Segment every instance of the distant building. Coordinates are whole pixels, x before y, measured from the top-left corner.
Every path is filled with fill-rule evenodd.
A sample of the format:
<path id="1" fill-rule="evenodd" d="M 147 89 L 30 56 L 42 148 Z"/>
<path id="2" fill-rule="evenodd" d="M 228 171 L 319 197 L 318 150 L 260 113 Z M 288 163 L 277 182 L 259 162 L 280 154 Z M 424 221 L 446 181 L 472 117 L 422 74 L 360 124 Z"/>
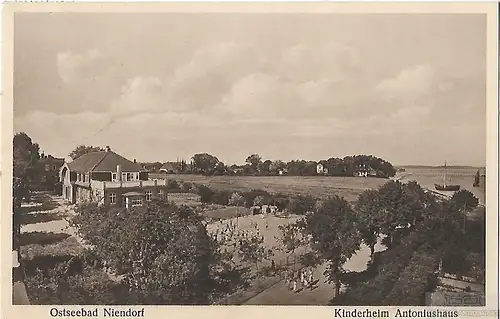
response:
<path id="1" fill-rule="evenodd" d="M 377 175 L 377 173 L 371 166 L 363 164 L 364 165 L 359 165 L 356 169 L 354 173 L 354 176 L 361 177 L 376 177 Z"/>
<path id="2" fill-rule="evenodd" d="M 159 162 L 154 162 L 156 163 L 143 163 L 142 166 L 143 169 L 149 172 L 159 172 L 163 164 Z"/>
<path id="3" fill-rule="evenodd" d="M 159 170 L 161 173 L 170 174 L 177 174 L 181 172 L 182 172 L 181 162 L 167 162 L 163 164 Z"/>
<path id="4" fill-rule="evenodd" d="M 320 175 L 324 174 L 328 174 L 328 169 L 325 164 L 320 162 L 320 163 L 317 164 L 316 169 L 317 174 Z"/>
<path id="5" fill-rule="evenodd" d="M 71 203 L 79 203 L 87 201 L 96 201 L 101 204 L 112 205 L 119 205 L 127 207 L 143 205 L 144 201 L 148 201 L 155 197 L 162 199 L 166 199 L 167 193 L 167 185 L 166 180 L 148 180 L 148 172 L 143 169 L 135 160 L 131 161 L 115 153 L 108 148 L 106 151 L 93 152 L 83 155 L 68 163 L 64 163 L 60 170 L 60 179 L 62 182 L 62 196 Z"/>
<path id="6" fill-rule="evenodd" d="M 50 155 L 46 156 L 43 152 L 35 167 L 36 171 L 34 185 L 38 188 L 48 190 L 54 190 L 55 185 L 59 180 L 59 171 L 64 163 L 64 158 L 57 158 Z"/>

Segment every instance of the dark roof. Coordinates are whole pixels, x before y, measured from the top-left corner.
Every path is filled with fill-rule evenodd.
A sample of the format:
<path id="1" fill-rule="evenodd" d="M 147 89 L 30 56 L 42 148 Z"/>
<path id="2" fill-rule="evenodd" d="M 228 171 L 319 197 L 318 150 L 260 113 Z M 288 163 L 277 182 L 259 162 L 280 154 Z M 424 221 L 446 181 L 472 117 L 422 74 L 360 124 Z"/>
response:
<path id="1" fill-rule="evenodd" d="M 53 157 L 49 155 L 50 156 L 42 157 L 40 158 L 38 162 L 40 163 L 44 163 L 48 162 L 53 163 L 64 163 L 64 158 L 59 158 Z"/>
<path id="2" fill-rule="evenodd" d="M 164 170 L 175 171 L 180 169 L 180 163 L 174 162 L 166 162 L 161 166 L 160 170 Z"/>
<path id="3" fill-rule="evenodd" d="M 67 164 L 71 171 L 84 172 L 98 171 L 105 172 L 116 172 L 117 168 L 117 165 L 120 165 L 123 172 L 135 172 L 143 170 L 140 165 L 129 160 L 119 155 L 112 151 L 99 151 L 85 154 L 77 158 L 73 161 Z"/>

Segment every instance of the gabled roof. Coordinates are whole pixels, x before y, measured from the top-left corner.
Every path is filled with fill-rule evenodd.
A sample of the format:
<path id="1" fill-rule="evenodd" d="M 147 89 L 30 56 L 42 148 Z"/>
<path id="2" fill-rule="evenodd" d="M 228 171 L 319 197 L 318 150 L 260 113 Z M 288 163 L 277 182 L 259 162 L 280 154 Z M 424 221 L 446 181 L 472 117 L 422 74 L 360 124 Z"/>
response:
<path id="1" fill-rule="evenodd" d="M 90 172 L 94 171 L 107 172 L 117 172 L 117 165 L 121 165 L 121 170 L 125 172 L 135 172 L 143 170 L 140 165 L 129 160 L 119 155 L 112 151 L 99 151 L 85 154 L 77 158 L 73 161 L 67 164 L 71 171 L 82 172 Z"/>
<path id="2" fill-rule="evenodd" d="M 180 163 L 174 162 L 166 162 L 161 166 L 160 170 L 175 171 L 180 169 Z"/>

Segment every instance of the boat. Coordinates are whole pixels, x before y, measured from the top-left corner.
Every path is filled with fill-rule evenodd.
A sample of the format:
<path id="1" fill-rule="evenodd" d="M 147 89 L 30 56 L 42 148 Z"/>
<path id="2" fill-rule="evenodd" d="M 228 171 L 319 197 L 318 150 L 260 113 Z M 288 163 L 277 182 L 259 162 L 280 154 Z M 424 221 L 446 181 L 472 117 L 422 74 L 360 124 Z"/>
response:
<path id="1" fill-rule="evenodd" d="M 480 185 L 480 172 L 479 169 L 476 173 L 474 180 L 473 187 L 479 187 Z"/>
<path id="2" fill-rule="evenodd" d="M 460 185 L 447 184 L 446 181 L 447 179 L 446 162 L 445 160 L 444 169 L 443 185 L 437 184 L 435 184 L 435 189 L 439 191 L 456 191 L 460 190 Z"/>

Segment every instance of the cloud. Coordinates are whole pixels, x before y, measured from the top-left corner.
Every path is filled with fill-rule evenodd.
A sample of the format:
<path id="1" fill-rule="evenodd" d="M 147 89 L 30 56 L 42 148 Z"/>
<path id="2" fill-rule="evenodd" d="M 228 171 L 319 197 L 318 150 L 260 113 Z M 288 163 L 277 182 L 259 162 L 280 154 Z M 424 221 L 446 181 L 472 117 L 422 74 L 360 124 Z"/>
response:
<path id="1" fill-rule="evenodd" d="M 118 99 L 113 102 L 110 107 L 111 116 L 115 118 L 133 115 L 146 112 L 153 112 L 155 113 L 165 111 L 166 101 L 162 101 L 162 97 L 164 97 L 164 87 L 162 82 L 159 78 L 151 77 L 138 77 L 131 79 L 122 87 L 121 94 Z"/>
<path id="2" fill-rule="evenodd" d="M 176 109 L 191 110 L 199 110 L 216 105 L 224 94 L 229 90 L 234 82 L 243 77 L 251 73 L 264 69 L 266 65 L 266 61 L 261 55 L 261 53 L 250 44 L 223 42 L 206 47 L 194 53 L 190 61 L 184 65 L 177 68 L 166 84 L 170 104 Z"/>
<path id="3" fill-rule="evenodd" d="M 277 71 L 284 76 L 292 80 L 299 81 L 316 81 L 326 79 L 333 81 L 346 81 L 346 79 L 352 79 L 354 75 L 359 79 L 362 74 L 359 74 L 360 68 L 360 62 L 356 50 L 353 48 L 337 42 L 327 42 L 314 47 L 303 44 L 299 44 L 286 49 L 283 53 Z"/>
<path id="4" fill-rule="evenodd" d="M 90 50 L 79 54 L 70 51 L 62 52 L 57 54 L 57 63 L 58 73 L 61 79 L 65 82 L 79 81 L 84 80 L 96 74 L 99 68 L 103 63 L 106 57 L 97 50 Z"/>
<path id="5" fill-rule="evenodd" d="M 387 78 L 381 81 L 375 89 L 385 98 L 390 99 L 403 99 L 406 101 L 417 102 L 428 97 L 431 93 L 437 89 L 445 88 L 447 87 L 442 87 L 438 80 L 438 74 L 434 68 L 428 65 L 415 65 L 401 70 L 398 74 L 393 77 Z"/>

